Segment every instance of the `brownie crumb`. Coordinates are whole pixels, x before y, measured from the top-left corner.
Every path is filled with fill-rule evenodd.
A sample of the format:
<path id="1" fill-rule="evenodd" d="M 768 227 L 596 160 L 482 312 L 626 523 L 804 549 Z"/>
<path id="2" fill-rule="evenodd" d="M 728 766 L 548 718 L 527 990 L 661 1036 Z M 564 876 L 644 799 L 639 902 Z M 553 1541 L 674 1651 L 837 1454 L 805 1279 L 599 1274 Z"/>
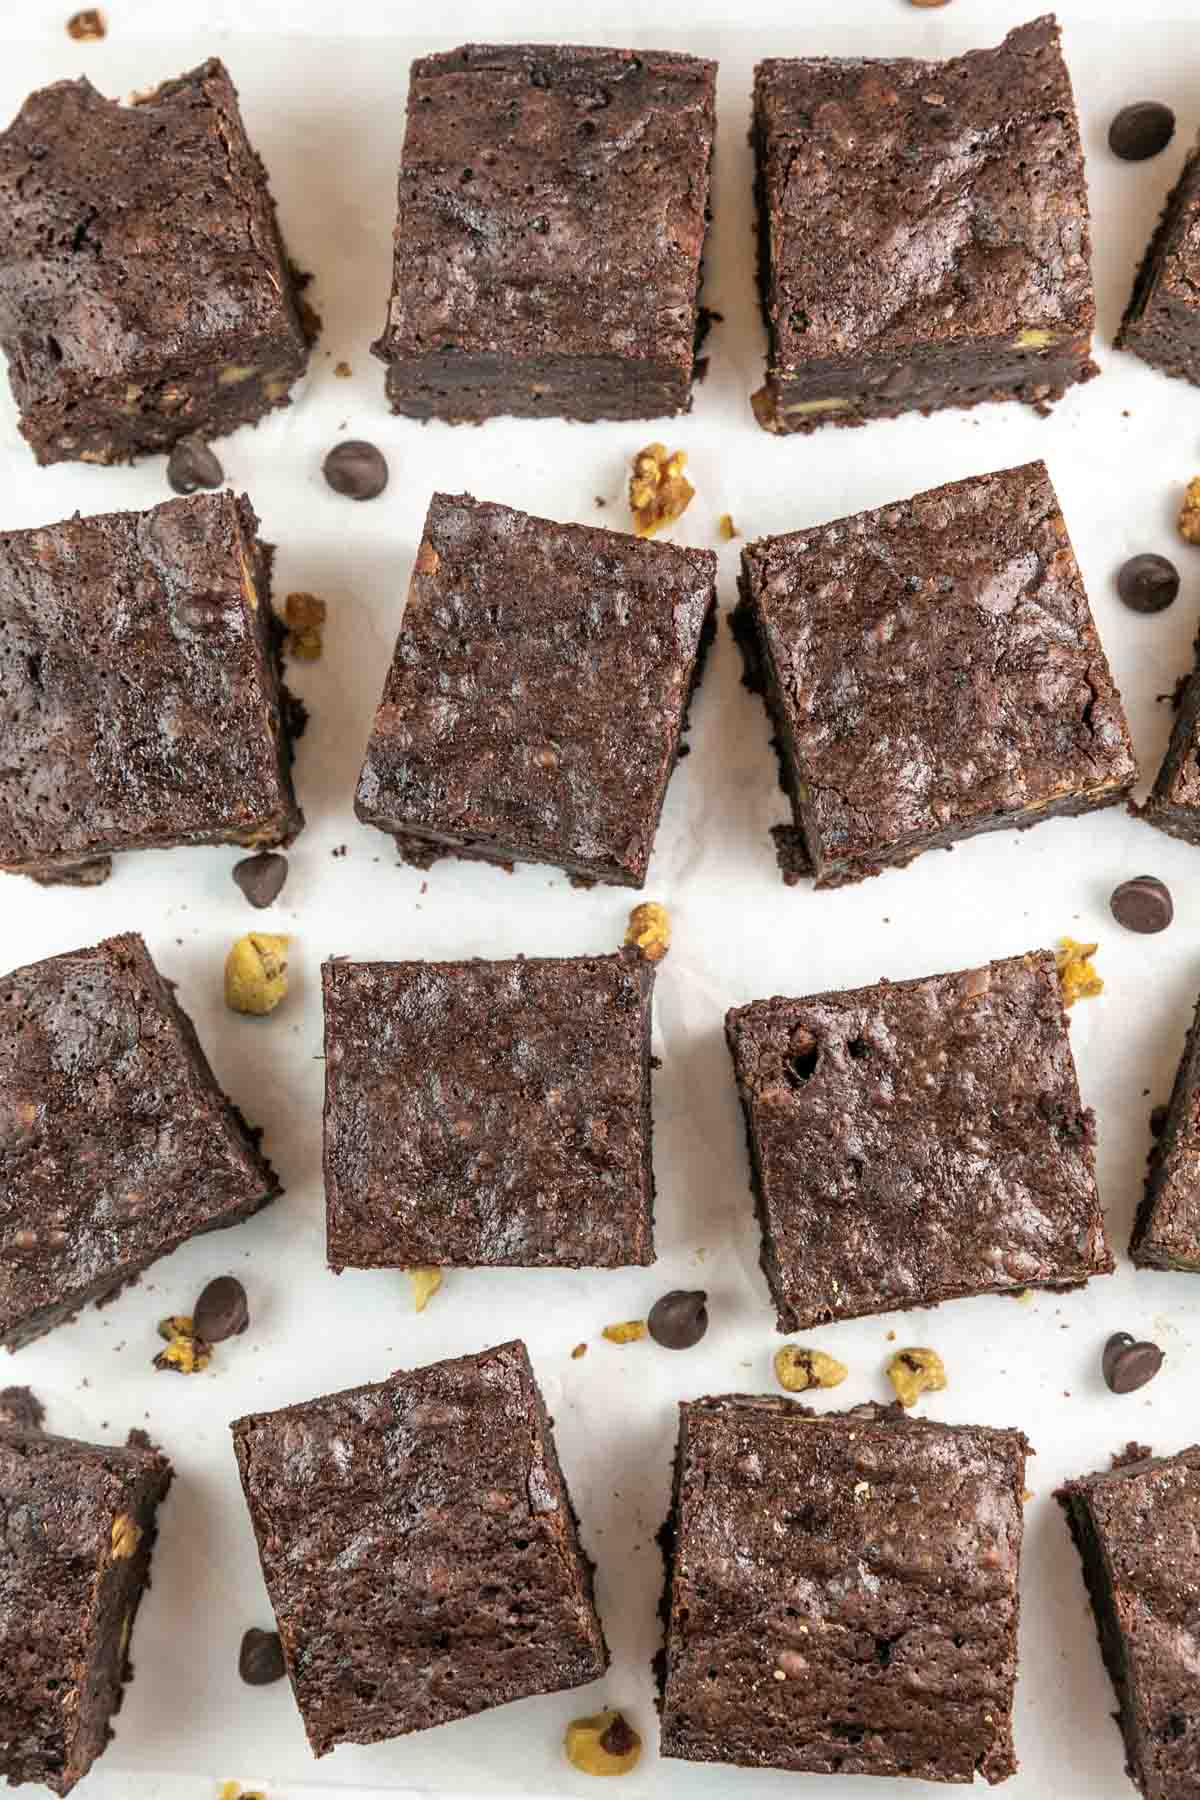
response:
<path id="1" fill-rule="evenodd" d="M 1153 1453 L 1151 1447 L 1131 1439 L 1122 1449 L 1112 1452 L 1110 1460 L 1113 1469 L 1123 1468 L 1150 1458 Z"/>
<path id="2" fill-rule="evenodd" d="M 103 13 L 98 9 L 84 9 L 71 16 L 67 22 L 66 29 L 69 36 L 76 42 L 98 41 L 104 39 L 107 33 L 107 24 Z"/>
<path id="3" fill-rule="evenodd" d="M 0 1390 L 0 1426 L 6 1426 L 28 1431 L 41 1431 L 45 1417 L 45 1408 L 28 1386 L 11 1386 Z"/>

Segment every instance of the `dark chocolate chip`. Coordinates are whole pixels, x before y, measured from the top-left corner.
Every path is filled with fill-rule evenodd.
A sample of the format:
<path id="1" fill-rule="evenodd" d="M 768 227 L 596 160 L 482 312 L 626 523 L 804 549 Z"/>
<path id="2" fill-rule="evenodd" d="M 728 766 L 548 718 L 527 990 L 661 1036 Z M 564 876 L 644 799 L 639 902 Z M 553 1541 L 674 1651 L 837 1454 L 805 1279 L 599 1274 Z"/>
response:
<path id="1" fill-rule="evenodd" d="M 661 1297 L 650 1310 L 647 1322 L 648 1333 L 660 1346 L 675 1350 L 688 1349 L 700 1341 L 708 1330 L 707 1296 L 704 1291 L 673 1290 Z"/>
<path id="2" fill-rule="evenodd" d="M 1145 101 L 1128 105 L 1120 110 L 1111 122 L 1108 139 L 1110 148 L 1116 156 L 1124 160 L 1136 162 L 1148 159 L 1162 152 L 1171 141 L 1175 130 L 1175 115 L 1171 108 L 1161 102 Z"/>
<path id="3" fill-rule="evenodd" d="M 222 1276 L 210 1281 L 202 1292 L 194 1308 L 193 1327 L 196 1336 L 211 1344 L 223 1341 L 246 1331 L 249 1321 L 248 1303 L 245 1290 L 240 1281 L 231 1276 Z"/>
<path id="4" fill-rule="evenodd" d="M 616 1757 L 625 1756 L 637 1745 L 637 1738 L 623 1715 L 618 1712 L 599 1739 L 600 1748 L 607 1754 Z"/>
<path id="5" fill-rule="evenodd" d="M 270 906 L 282 890 L 288 875 L 288 862 L 286 857 L 276 852 L 262 852 L 238 862 L 232 870 L 234 880 L 252 907 L 261 909 Z"/>
<path id="6" fill-rule="evenodd" d="M 1137 1390 L 1149 1382 L 1159 1371 L 1164 1360 L 1164 1352 L 1156 1345 L 1147 1341 L 1135 1341 L 1129 1333 L 1119 1332 L 1109 1337 L 1102 1354 L 1102 1372 L 1106 1384 L 1112 1392 L 1122 1394 Z"/>
<path id="7" fill-rule="evenodd" d="M 1161 1137 L 1165 1129 L 1169 1111 L 1168 1105 L 1161 1104 L 1154 1107 L 1150 1115 L 1149 1125 L 1152 1136 L 1156 1138 Z"/>
<path id="8" fill-rule="evenodd" d="M 1115 889 L 1110 898 L 1110 905 L 1113 916 L 1125 928 L 1140 934 L 1153 934 L 1164 930 L 1171 924 L 1174 914 L 1173 901 L 1169 890 L 1159 878 L 1144 875 L 1125 881 Z"/>
<path id="9" fill-rule="evenodd" d="M 1168 608 L 1177 596 L 1180 585 L 1179 571 L 1167 557 L 1152 553 L 1142 553 L 1128 560 L 1118 572 L 1117 585 L 1119 596 L 1129 609 L 1142 614 L 1153 614 Z"/>
<path id="10" fill-rule="evenodd" d="M 243 1681 L 250 1685 L 268 1685 L 282 1678 L 286 1671 L 279 1633 L 250 1628 L 243 1636 L 239 1654 L 239 1673 Z"/>
<path id="11" fill-rule="evenodd" d="M 0 1425 L 27 1431 L 41 1431 L 45 1416 L 45 1409 L 29 1387 L 13 1386 L 0 1390 Z"/>
<path id="12" fill-rule="evenodd" d="M 323 470 L 326 481 L 337 493 L 358 501 L 370 500 L 382 493 L 388 483 L 388 468 L 384 456 L 376 446 L 363 440 L 348 440 L 337 445 L 324 459 Z"/>
<path id="13" fill-rule="evenodd" d="M 196 436 L 186 436 L 177 441 L 170 452 L 167 465 L 167 477 L 169 484 L 176 494 L 189 495 L 200 489 L 218 488 L 224 482 L 224 472 L 216 455 L 202 439 Z"/>

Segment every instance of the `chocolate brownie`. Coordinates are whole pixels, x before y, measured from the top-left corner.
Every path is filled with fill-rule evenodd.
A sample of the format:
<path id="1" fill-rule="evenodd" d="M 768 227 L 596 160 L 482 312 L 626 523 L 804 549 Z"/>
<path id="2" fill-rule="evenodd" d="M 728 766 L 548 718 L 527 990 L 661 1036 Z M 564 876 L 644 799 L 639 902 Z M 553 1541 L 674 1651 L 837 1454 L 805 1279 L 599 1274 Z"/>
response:
<path id="1" fill-rule="evenodd" d="M 1151 791 L 1144 803 L 1132 809 L 1138 817 L 1163 832 L 1193 844 L 1200 844 L 1200 639 L 1198 635 L 1195 647 L 1195 664 L 1192 674 L 1181 681 L 1177 693 L 1177 710 L 1169 744 Z"/>
<path id="2" fill-rule="evenodd" d="M 1019 399 L 1043 409 L 1069 386 L 1099 373 L 1089 357 L 1095 309 L 1090 263 L 1089 211 L 1076 107 L 1052 15 L 1012 30 L 1001 46 L 945 61 L 802 58 L 768 60 L 756 68 L 752 138 L 756 154 L 760 284 L 770 349 L 766 385 L 753 399 L 759 424 L 780 434 L 989 400 Z"/>
<path id="3" fill-rule="evenodd" d="M 270 552 L 257 538 L 257 520 L 248 500 L 225 493 L 169 501 L 146 512 L 108 514 L 0 535 L 0 866 L 44 881 L 106 878 L 113 851 L 228 842 L 256 847 L 290 842 L 304 821 L 292 791 L 290 769 L 295 717 L 279 677 L 280 630 L 270 607 Z"/>
<path id="4" fill-rule="evenodd" d="M 948 1425 L 906 1417 L 898 1407 L 860 1406 L 847 1413 L 814 1414 L 787 1398 L 732 1395 L 682 1403 L 671 1513 L 662 1537 L 667 1568 L 661 1714 L 663 1755 L 691 1760 L 822 1773 L 864 1774 L 969 1783 L 977 1772 L 993 1784 L 1013 1774 L 1012 1706 L 1017 1654 L 1018 1586 L 1026 1441 L 1020 1431 Z"/>
<path id="5" fill-rule="evenodd" d="M 764 693 L 795 825 L 774 831 L 785 881 L 812 873 L 821 888 L 857 881 L 969 836 L 1118 804 L 1137 776 L 1127 723 L 1098 635 L 1058 501 L 1043 463 L 963 480 L 832 524 L 754 542 L 743 549 L 739 601 L 732 624 L 747 657 L 747 684 Z"/>
<path id="6" fill-rule="evenodd" d="M 371 963 L 332 960 L 323 966 L 325 1025 L 324 1159 L 328 1259 L 333 1268 L 504 1265 L 617 1267 L 654 1261 L 650 1041 L 654 966 L 632 949 L 608 956 L 501 961 Z"/>
<path id="7" fill-rule="evenodd" d="M 247 141 L 231 79 L 218 59 L 211 60 L 127 104 L 103 98 L 86 79 L 60 82 L 32 94 L 0 141 L 0 336 L 24 435 L 42 464 L 68 459 L 111 464 L 169 448 L 184 435 L 217 436 L 288 403 L 289 390 L 306 368 L 313 317 L 298 301 L 298 281 L 283 252 L 264 168 Z"/>
<path id="8" fill-rule="evenodd" d="M 359 818 L 392 835 L 403 860 L 424 868 L 445 854 L 506 864 L 521 861 L 555 864 L 579 879 L 642 887 L 660 814 L 716 617 L 715 555 L 595 528 L 559 524 L 466 496 L 433 495 L 399 636 L 360 776 L 354 805 Z"/>
<path id="9" fill-rule="evenodd" d="M 551 45 L 470 46 L 416 60 L 411 69 L 389 312 L 373 353 L 388 365 L 387 390 L 393 411 L 420 419 L 478 422 L 501 414 L 584 419 L 651 417 L 688 411 L 703 320 L 699 299 L 715 122 L 715 63 L 682 54 Z"/>
<path id="10" fill-rule="evenodd" d="M 0 1428 L 0 1609 L 0 1774 L 13 1786 L 37 1782 L 65 1796 L 87 1772 L 112 1736 L 108 1721 L 121 1705 L 123 1683 L 133 1675 L 128 1649 L 136 1613 L 148 1581 L 158 1508 L 173 1478 L 170 1462 L 134 1432 L 126 1448 L 97 1446 L 19 1428 Z"/>
<path id="11" fill-rule="evenodd" d="M 1034 951 L 963 972 L 795 999 L 776 998 L 733 1009 L 726 1015 L 726 1032 L 746 1124 L 764 1267 L 782 1333 L 832 1320 L 940 1303 L 956 1297 L 1040 1287 L 1067 1289 L 1114 1270 L 1095 1183 L 1092 1112 L 1081 1104 L 1054 955 Z"/>
<path id="12" fill-rule="evenodd" d="M 1143 1457 L 1068 1483 L 1057 1493 L 1081 1559 L 1105 1663 L 1119 1703 L 1117 1719 L 1124 1736 L 1128 1774 L 1146 1800 L 1193 1800 L 1200 1788 L 1200 1538 L 1200 1447 L 1193 1446 L 1170 1458 Z"/>
<path id="13" fill-rule="evenodd" d="M 1129 350 L 1167 373 L 1200 384 L 1200 141 L 1199 137 L 1166 204 L 1137 276 L 1129 305 L 1116 339 L 1117 346 Z"/>
<path id="14" fill-rule="evenodd" d="M 1151 1152 L 1143 1197 L 1138 1208 L 1130 1248 L 1131 1260 L 1140 1267 L 1189 1271 L 1200 1270 L 1200 1002 L 1187 1036 L 1164 1123 Z"/>
<path id="15" fill-rule="evenodd" d="M 609 1659 L 592 1595 L 592 1567 L 583 1551 L 545 1410 L 524 1344 L 516 1341 L 282 1410 L 238 1419 L 232 1426 L 237 1458 L 288 1671 L 312 1750 L 319 1757 L 342 1742 L 370 1743 L 422 1730 L 514 1700 L 580 1686 L 603 1675 Z"/>
<path id="16" fill-rule="evenodd" d="M 218 1086 L 190 1023 L 137 935 L 128 934 L 26 966 L 0 978 L 0 1344 L 14 1350 L 74 1315 L 83 1305 L 109 1297 L 158 1259 L 199 1233 L 238 1223 L 272 1201 L 282 1189 L 249 1127 Z"/>

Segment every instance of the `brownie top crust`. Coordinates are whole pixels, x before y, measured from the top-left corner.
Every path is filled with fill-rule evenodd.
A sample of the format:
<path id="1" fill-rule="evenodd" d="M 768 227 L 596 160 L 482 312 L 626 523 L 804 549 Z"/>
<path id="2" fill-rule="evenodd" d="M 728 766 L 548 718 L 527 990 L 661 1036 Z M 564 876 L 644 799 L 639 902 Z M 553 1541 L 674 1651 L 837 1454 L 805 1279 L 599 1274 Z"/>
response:
<path id="1" fill-rule="evenodd" d="M 335 1266 L 532 1265 L 616 1266 L 653 1259 L 649 1096 L 650 1006 L 655 966 L 629 951 L 605 957 L 448 963 L 326 963 L 323 970 L 326 1029 L 325 1169 L 329 1260 Z"/>
<path id="2" fill-rule="evenodd" d="M 1061 510 L 1044 464 L 1037 463 L 949 484 L 904 501 L 808 530 L 753 542 L 743 550 L 743 583 L 756 614 L 780 702 L 787 743 L 807 792 L 804 815 L 816 823 L 824 863 L 870 856 L 877 847 L 912 844 L 949 828 L 978 829 L 997 814 L 1044 809 L 1075 793 L 1128 787 L 1137 774 L 1123 709 L 1099 640 Z"/>
<path id="3" fill-rule="evenodd" d="M 673 1513 L 668 1525 L 668 1629 L 663 1706 L 663 1748 L 671 1756 L 830 1773 L 906 1776 L 943 1781 L 1002 1780 L 1016 1769 L 1011 1730 L 1026 1441 L 1019 1431 L 944 1425 L 868 1404 L 849 1413 L 817 1415 L 784 1398 L 730 1395 L 682 1403 Z"/>
<path id="4" fill-rule="evenodd" d="M 0 334 L 23 407 L 54 394 L 66 378 L 85 387 L 121 374 L 155 380 L 176 360 L 220 355 L 290 321 L 299 330 L 280 276 L 278 245 L 265 178 L 240 121 L 236 91 L 222 63 L 212 59 L 129 105 L 106 99 L 85 78 L 54 84 L 31 95 L 0 140 Z"/>
<path id="5" fill-rule="evenodd" d="M 766 999 L 729 1012 L 726 1027 L 756 1158 L 764 1234 L 783 1326 L 919 1305 L 959 1295 L 1038 1285 L 1074 1285 L 1113 1266 L 1099 1206 L 1092 1152 L 1093 1118 L 1080 1099 L 1053 953 L 1035 952 L 959 973 L 795 999 Z"/>
<path id="6" fill-rule="evenodd" d="M 1055 19 L 1048 15 L 1012 31 L 1001 45 L 944 61 L 797 58 L 765 60 L 756 70 L 755 109 L 766 217 L 773 372 L 778 375 L 821 359 L 854 361 L 925 347 L 1006 339 L 1019 349 L 1023 332 L 1051 333 L 1051 340 L 1089 335 L 1094 322 L 1087 198 L 1076 110 Z"/>
<path id="7" fill-rule="evenodd" d="M 436 493 L 431 502 L 399 636 L 355 797 L 358 816 L 387 830 L 426 829 L 435 842 L 482 837 L 516 856 L 640 882 L 645 874 L 715 593 L 716 557 L 710 552 L 645 542 L 623 533 L 538 519 L 496 504 Z"/>
<path id="8" fill-rule="evenodd" d="M 691 371 L 715 115 L 715 63 L 680 54 L 579 47 L 470 45 L 413 63 L 399 194 L 393 298 L 378 353 L 388 359 L 447 350 L 522 359 L 565 356 L 646 359 Z"/>
<path id="9" fill-rule="evenodd" d="M 0 867 L 88 858 L 108 850 L 272 832 L 277 842 L 300 823 L 281 758 L 278 689 L 267 596 L 261 593 L 255 516 L 247 499 L 220 492 L 173 500 L 142 513 L 113 513 L 0 535 Z"/>

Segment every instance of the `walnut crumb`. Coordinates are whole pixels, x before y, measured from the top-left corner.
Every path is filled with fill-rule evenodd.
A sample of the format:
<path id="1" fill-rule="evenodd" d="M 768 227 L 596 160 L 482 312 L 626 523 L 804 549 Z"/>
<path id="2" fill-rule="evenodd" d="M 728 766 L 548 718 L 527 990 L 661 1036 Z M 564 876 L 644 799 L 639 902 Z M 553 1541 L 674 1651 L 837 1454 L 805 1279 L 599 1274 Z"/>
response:
<path id="1" fill-rule="evenodd" d="M 695 490 L 683 473 L 687 458 L 683 451 L 670 453 L 663 444 L 652 443 L 634 457 L 629 485 L 629 501 L 634 520 L 634 533 L 641 538 L 651 536 L 680 517 L 692 500 Z"/>
<path id="2" fill-rule="evenodd" d="M 937 1352 L 927 1347 L 908 1347 L 895 1352 L 887 1366 L 887 1374 L 900 1404 L 907 1409 L 913 1407 L 923 1392 L 944 1390 L 948 1384 L 943 1361 Z"/>
<path id="3" fill-rule="evenodd" d="M 347 361 L 341 360 L 336 363 L 334 370 L 335 377 L 342 379 L 350 378 L 353 372 L 351 364 Z"/>
<path id="4" fill-rule="evenodd" d="M 647 1336 L 647 1327 L 644 1320 L 631 1320 L 608 1325 L 603 1328 L 602 1335 L 606 1340 L 621 1345 L 641 1340 Z"/>
<path id="5" fill-rule="evenodd" d="M 174 1315 L 159 1321 L 157 1328 L 159 1335 L 166 1340 L 165 1348 L 154 1357 L 153 1366 L 160 1371 L 176 1372 L 185 1375 L 203 1372 L 212 1360 L 212 1347 L 202 1339 L 195 1336 L 192 1318 L 185 1315 Z"/>
<path id="6" fill-rule="evenodd" d="M 1095 997 L 1102 993 L 1104 985 L 1091 960 L 1098 947 L 1097 943 L 1082 944 L 1067 936 L 1060 940 L 1056 955 L 1056 963 L 1065 1007 L 1070 1007 L 1079 999 Z"/>
<path id="7" fill-rule="evenodd" d="M 432 1297 L 442 1286 L 442 1273 L 439 1267 L 417 1267 L 406 1270 L 412 1289 L 414 1310 L 419 1313 L 423 1311 Z"/>
<path id="8" fill-rule="evenodd" d="M 734 524 L 732 517 L 729 513 L 723 513 L 719 518 L 718 524 L 719 534 L 723 541 L 731 541 L 738 538 L 741 534 Z"/>
<path id="9" fill-rule="evenodd" d="M 323 648 L 323 628 L 327 613 L 326 603 L 315 595 L 305 592 L 287 594 L 285 605 L 285 619 L 287 627 L 289 652 L 299 660 L 309 661 L 319 659 Z"/>
<path id="10" fill-rule="evenodd" d="M 587 1352 L 588 1346 L 586 1342 L 580 1342 L 571 1350 L 571 1356 L 572 1360 L 578 1360 L 585 1356 Z"/>
<path id="11" fill-rule="evenodd" d="M 646 961 L 657 962 L 665 956 L 670 946 L 671 937 L 669 916 L 665 907 L 658 903 L 644 901 L 631 911 L 624 940 L 626 945 L 637 947 Z"/>
<path id="12" fill-rule="evenodd" d="M 103 12 L 98 9 L 84 9 L 71 16 L 67 22 L 66 29 L 69 36 L 76 42 L 97 41 L 104 39 L 108 30 Z"/>
<path id="13" fill-rule="evenodd" d="M 773 1364 L 776 1377 L 782 1387 L 791 1392 L 801 1392 L 811 1388 L 832 1388 L 844 1381 L 848 1373 L 847 1366 L 823 1351 L 790 1344 L 782 1347 L 775 1353 Z"/>
<path id="14" fill-rule="evenodd" d="M 1200 545 L 1200 475 L 1189 482 L 1185 492 L 1178 519 L 1178 530 L 1181 537 L 1189 543 Z"/>

